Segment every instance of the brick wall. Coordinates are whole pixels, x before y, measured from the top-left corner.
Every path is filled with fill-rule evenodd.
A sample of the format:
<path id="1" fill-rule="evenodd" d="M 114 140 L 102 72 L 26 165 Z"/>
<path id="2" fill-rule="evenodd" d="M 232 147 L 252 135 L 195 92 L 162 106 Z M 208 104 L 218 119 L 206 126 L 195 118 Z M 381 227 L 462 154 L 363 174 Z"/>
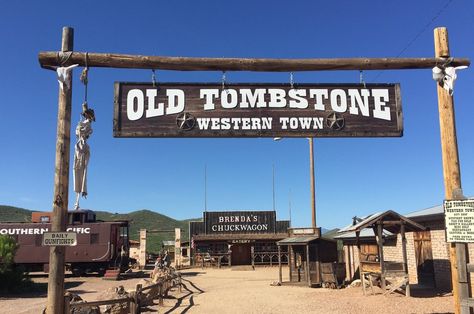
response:
<path id="1" fill-rule="evenodd" d="M 407 260 L 409 280 L 410 284 L 414 284 L 418 283 L 417 267 L 414 246 L 413 232 L 408 232 L 405 234 L 406 240 Z M 392 239 L 386 239 L 384 245 L 384 261 L 403 262 L 403 256 L 401 235 L 399 233 L 396 238 Z"/>
<path id="2" fill-rule="evenodd" d="M 451 271 L 449 259 L 449 244 L 446 242 L 444 225 L 444 221 L 440 220 L 432 222 L 421 222 L 422 225 L 430 229 L 432 251 L 433 257 L 434 276 L 436 288 L 442 290 L 449 291 L 452 289 L 451 280 Z"/>
<path id="3" fill-rule="evenodd" d="M 436 288 L 445 291 L 451 291 L 451 271 L 449 259 L 449 243 L 446 242 L 445 236 L 444 221 L 440 219 L 433 222 L 420 221 L 419 223 L 425 227 L 429 228 L 431 237 L 431 244 L 433 257 L 434 277 Z M 414 244 L 414 232 L 406 232 L 407 246 L 407 256 L 409 279 L 411 284 L 418 283 L 417 265 Z M 403 262 L 401 240 L 401 235 L 397 235 L 397 239 L 386 239 L 384 246 L 384 258 L 386 261 Z M 357 247 L 355 245 L 350 248 L 355 253 L 351 257 L 357 269 L 359 264 Z M 474 243 L 468 245 L 468 259 L 474 262 Z M 471 276 L 471 283 L 472 291 L 474 291 L 474 272 Z M 349 252 L 347 249 L 344 253 Z"/>

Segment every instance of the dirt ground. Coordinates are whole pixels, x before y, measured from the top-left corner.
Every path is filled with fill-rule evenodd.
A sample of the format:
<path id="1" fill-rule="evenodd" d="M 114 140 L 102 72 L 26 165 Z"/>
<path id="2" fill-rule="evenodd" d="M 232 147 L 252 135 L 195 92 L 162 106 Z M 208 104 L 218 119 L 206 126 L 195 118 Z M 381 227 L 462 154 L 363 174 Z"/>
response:
<path id="1" fill-rule="evenodd" d="M 176 290 L 171 292 L 163 307 L 154 306 L 147 309 L 147 313 L 203 313 L 207 314 L 218 313 L 340 313 L 449 313 L 453 311 L 453 305 L 452 296 L 443 296 L 437 295 L 432 291 L 421 290 L 415 286 L 412 290 L 414 297 L 408 298 L 398 294 L 386 296 L 380 294 L 364 296 L 360 287 L 335 290 L 320 288 L 312 288 L 297 286 L 273 286 L 269 285 L 278 278 L 278 268 L 265 267 L 254 270 L 210 269 L 196 268 L 182 271 L 182 275 L 184 287 L 181 294 Z M 84 299 L 90 301 L 95 300 L 107 288 L 122 285 L 127 289 L 133 290 L 139 279 L 136 278 L 118 281 L 106 281 L 96 277 L 82 277 L 80 278 L 67 278 L 66 286 L 69 291 L 77 293 Z M 0 297 L 1 313 L 40 313 L 46 301 L 44 294 L 18 296 L 6 298 Z M 33 279 L 40 284 L 48 283 L 45 275 Z M 284 268 L 284 281 L 287 273 Z"/>

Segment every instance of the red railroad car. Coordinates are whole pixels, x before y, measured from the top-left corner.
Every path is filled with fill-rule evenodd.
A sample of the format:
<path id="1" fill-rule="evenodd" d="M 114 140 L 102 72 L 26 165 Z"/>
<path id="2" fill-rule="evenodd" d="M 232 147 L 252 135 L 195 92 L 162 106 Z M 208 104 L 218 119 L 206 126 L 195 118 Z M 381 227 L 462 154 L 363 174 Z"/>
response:
<path id="1" fill-rule="evenodd" d="M 129 259 L 129 221 L 98 221 L 94 212 L 90 210 L 77 210 L 68 212 L 68 224 L 67 231 L 73 231 L 77 233 L 77 245 L 66 247 L 65 261 L 67 269 L 72 271 L 73 275 L 79 276 L 86 273 L 97 272 L 102 276 L 109 269 L 119 269 L 124 270 L 128 267 Z M 52 212 L 33 212 L 31 223 L 0 223 L 0 235 L 8 235 L 14 238 L 19 246 L 15 258 L 15 263 L 24 266 L 27 271 L 49 271 L 49 246 L 42 246 L 43 233 L 51 230 L 51 222 Z"/>

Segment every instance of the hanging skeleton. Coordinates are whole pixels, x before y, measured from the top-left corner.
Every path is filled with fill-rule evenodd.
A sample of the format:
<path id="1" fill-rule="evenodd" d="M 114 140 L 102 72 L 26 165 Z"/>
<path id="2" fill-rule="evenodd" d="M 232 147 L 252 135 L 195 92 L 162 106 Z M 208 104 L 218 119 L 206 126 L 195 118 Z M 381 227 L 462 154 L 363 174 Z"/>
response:
<path id="1" fill-rule="evenodd" d="M 94 110 L 89 108 L 87 102 L 87 88 L 88 80 L 87 53 L 86 55 L 86 66 L 81 75 L 81 80 L 85 86 L 85 97 L 84 102 L 82 105 L 82 109 L 81 118 L 76 128 L 75 132 L 77 141 L 75 146 L 73 174 L 74 178 L 74 190 L 76 193 L 76 201 L 74 206 L 75 210 L 79 209 L 79 202 L 80 196 L 87 198 L 87 171 L 90 155 L 90 149 L 87 143 L 88 138 L 93 132 L 91 124 L 95 119 Z"/>

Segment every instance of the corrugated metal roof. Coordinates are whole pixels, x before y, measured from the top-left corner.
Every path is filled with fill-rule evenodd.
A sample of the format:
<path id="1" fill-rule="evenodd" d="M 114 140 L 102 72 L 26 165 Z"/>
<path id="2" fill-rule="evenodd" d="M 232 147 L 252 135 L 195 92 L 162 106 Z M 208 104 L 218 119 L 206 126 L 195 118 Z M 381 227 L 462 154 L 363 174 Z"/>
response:
<path id="1" fill-rule="evenodd" d="M 371 238 L 375 237 L 375 235 L 373 229 L 361 229 L 359 237 L 362 238 Z M 333 238 L 336 239 L 341 239 L 341 240 L 345 239 L 356 238 L 356 233 L 354 232 L 345 232 L 342 234 L 338 235 Z M 386 237 L 394 236 L 394 234 L 386 230 L 383 230 L 383 236 Z"/>
<path id="2" fill-rule="evenodd" d="M 306 244 L 315 240 L 320 239 L 320 237 L 319 236 L 309 235 L 308 236 L 292 237 L 281 240 L 277 242 L 277 245 L 281 245 L 298 244 Z"/>
<path id="3" fill-rule="evenodd" d="M 435 206 L 421 210 L 420 210 L 407 214 L 406 217 L 413 217 L 426 216 L 431 215 L 444 214 L 444 212 L 443 205 L 439 205 Z"/>
<path id="4" fill-rule="evenodd" d="M 368 216 L 360 221 L 354 225 L 348 226 L 340 230 L 340 233 L 349 232 L 353 232 L 362 231 L 363 229 L 372 227 L 376 222 L 381 220 L 398 221 L 404 221 L 405 225 L 406 231 L 415 231 L 424 230 L 426 228 L 413 221 L 389 209 L 388 211 L 376 213 Z M 384 229 L 389 231 L 393 233 L 398 233 L 400 230 L 400 224 L 393 224 L 391 225 L 384 225 Z"/>
<path id="5" fill-rule="evenodd" d="M 404 216 L 408 217 L 417 217 L 434 215 L 438 215 L 443 214 L 444 216 L 444 209 L 442 204 L 440 205 L 433 206 L 425 209 L 414 211 Z M 470 197 L 466 198 L 468 199 L 474 199 L 473 195 Z"/>

